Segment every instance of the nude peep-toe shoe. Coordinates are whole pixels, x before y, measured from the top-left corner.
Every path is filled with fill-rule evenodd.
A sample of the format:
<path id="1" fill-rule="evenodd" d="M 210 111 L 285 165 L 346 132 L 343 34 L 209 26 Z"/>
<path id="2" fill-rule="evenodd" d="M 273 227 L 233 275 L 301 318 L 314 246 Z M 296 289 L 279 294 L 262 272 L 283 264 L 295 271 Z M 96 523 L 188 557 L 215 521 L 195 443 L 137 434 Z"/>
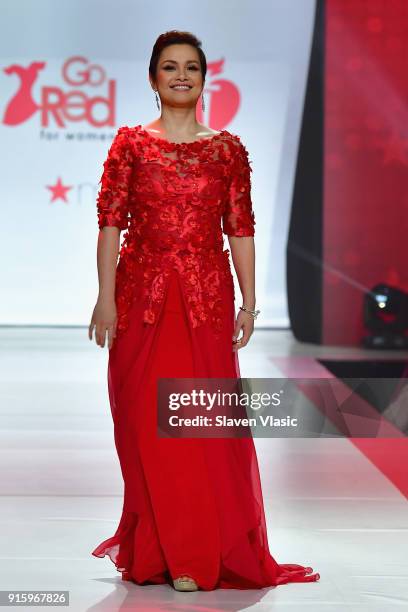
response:
<path id="1" fill-rule="evenodd" d="M 186 575 L 183 575 L 173 580 L 173 584 L 176 591 L 198 591 L 198 586 L 194 579 Z"/>

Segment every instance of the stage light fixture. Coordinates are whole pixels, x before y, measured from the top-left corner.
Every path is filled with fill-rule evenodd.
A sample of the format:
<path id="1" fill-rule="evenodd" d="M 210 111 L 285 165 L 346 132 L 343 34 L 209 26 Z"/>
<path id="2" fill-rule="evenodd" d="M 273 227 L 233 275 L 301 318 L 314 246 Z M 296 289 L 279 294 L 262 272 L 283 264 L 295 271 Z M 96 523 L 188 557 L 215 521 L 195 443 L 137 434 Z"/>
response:
<path id="1" fill-rule="evenodd" d="M 371 333 L 362 338 L 362 345 L 367 348 L 400 349 L 406 349 L 408 346 L 408 337 L 406 334 L 408 327 L 408 294 L 398 288 L 390 286 L 384 283 L 380 283 L 373 287 L 370 291 L 365 294 L 363 308 L 365 326 Z"/>

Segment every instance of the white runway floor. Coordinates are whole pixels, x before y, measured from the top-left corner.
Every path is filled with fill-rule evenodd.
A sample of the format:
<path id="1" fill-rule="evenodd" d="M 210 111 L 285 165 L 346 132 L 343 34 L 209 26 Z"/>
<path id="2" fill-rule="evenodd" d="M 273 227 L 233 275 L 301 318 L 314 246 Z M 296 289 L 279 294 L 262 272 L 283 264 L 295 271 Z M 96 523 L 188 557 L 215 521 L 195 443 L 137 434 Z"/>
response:
<path id="1" fill-rule="evenodd" d="M 178 593 L 168 585 L 142 587 L 122 580 L 109 558 L 97 559 L 90 554 L 97 544 L 114 534 L 122 507 L 122 478 L 115 450 L 106 383 L 107 351 L 88 341 L 86 328 L 1 328 L 0 332 L 1 384 L 1 467 L 0 578 L 1 590 L 67 590 L 71 593 L 69 610 L 76 612 L 121 610 L 207 612 L 251 610 L 262 611 L 384 611 L 408 609 L 408 510 L 406 497 L 347 439 L 256 439 L 268 525 L 269 544 L 272 555 L 281 563 L 298 563 L 311 566 L 322 575 L 318 583 L 291 584 L 260 590 L 217 590 L 210 592 Z M 241 377 L 283 377 L 273 358 L 332 355 L 359 358 L 364 352 L 342 348 L 297 344 L 289 331 L 268 331 L 256 330 L 248 346 L 240 351 Z M 407 353 L 370 351 L 366 357 L 407 358 Z"/>

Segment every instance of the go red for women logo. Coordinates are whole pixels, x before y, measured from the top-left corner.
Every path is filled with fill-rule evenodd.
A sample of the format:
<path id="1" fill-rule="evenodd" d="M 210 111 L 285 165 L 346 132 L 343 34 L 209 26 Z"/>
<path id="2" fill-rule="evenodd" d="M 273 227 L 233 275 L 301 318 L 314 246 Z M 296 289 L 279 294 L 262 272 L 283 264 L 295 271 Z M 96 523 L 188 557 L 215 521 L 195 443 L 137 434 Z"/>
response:
<path id="1" fill-rule="evenodd" d="M 104 68 L 97 64 L 91 64 L 86 57 L 76 56 L 66 60 L 61 69 L 64 86 L 50 85 L 43 85 L 40 89 L 39 100 L 34 100 L 33 89 L 46 65 L 46 62 L 33 62 L 27 67 L 17 64 L 13 64 L 3 69 L 5 73 L 11 77 L 16 75 L 19 80 L 18 89 L 6 106 L 3 118 L 3 124 L 13 126 L 19 125 L 27 121 L 35 114 L 39 112 L 41 127 L 49 127 L 51 122 L 58 127 L 64 128 L 72 123 L 84 121 L 94 127 L 115 126 L 115 116 L 116 80 L 108 79 Z M 101 106 L 104 110 L 104 119 L 98 119 L 96 115 L 100 113 Z M 103 88 L 103 94 L 93 95 L 96 88 Z"/>

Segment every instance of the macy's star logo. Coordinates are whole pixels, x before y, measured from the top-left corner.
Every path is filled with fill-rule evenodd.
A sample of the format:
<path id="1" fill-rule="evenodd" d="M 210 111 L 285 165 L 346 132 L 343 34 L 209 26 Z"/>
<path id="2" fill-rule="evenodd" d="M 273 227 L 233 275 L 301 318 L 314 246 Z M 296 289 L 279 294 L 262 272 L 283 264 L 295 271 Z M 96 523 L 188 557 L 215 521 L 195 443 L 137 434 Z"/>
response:
<path id="1" fill-rule="evenodd" d="M 52 202 L 53 202 L 59 198 L 66 202 L 68 202 L 66 195 L 67 191 L 68 191 L 74 187 L 70 186 L 64 186 L 60 177 L 59 176 L 55 185 L 46 186 L 52 193 L 51 203 Z"/>

